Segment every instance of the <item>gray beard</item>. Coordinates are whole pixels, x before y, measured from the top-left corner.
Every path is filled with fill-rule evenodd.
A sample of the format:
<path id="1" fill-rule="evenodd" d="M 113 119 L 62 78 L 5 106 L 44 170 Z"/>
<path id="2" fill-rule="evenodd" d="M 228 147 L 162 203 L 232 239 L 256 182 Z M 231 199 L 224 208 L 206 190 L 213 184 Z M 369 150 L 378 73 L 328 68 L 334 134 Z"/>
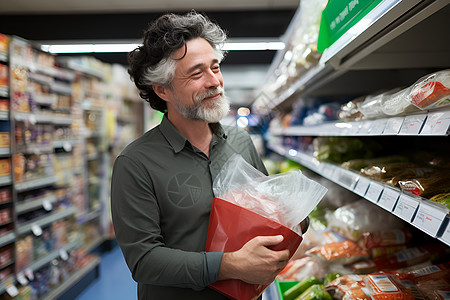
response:
<path id="1" fill-rule="evenodd" d="M 229 101 L 224 94 L 222 90 L 216 89 L 206 93 L 202 94 L 197 97 L 197 101 L 193 106 L 184 105 L 179 99 L 175 93 L 174 107 L 177 111 L 179 113 L 186 118 L 192 120 L 201 121 L 209 123 L 216 123 L 218 122 L 229 113 L 230 107 Z M 203 100 L 218 93 L 218 92 L 222 92 L 222 96 L 218 99 L 214 100 L 209 100 L 205 104 Z"/>

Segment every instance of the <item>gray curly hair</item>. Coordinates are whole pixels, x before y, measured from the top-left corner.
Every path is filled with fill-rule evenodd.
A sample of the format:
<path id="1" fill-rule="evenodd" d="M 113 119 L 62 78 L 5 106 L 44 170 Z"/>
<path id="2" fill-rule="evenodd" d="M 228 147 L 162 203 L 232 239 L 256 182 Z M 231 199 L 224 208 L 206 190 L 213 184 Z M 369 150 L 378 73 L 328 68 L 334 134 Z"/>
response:
<path id="1" fill-rule="evenodd" d="M 170 85 L 174 77 L 175 67 L 177 60 L 172 58 L 172 54 L 180 48 L 185 47 L 185 53 L 180 59 L 186 55 L 186 42 L 196 38 L 203 38 L 211 45 L 215 52 L 219 63 L 223 59 L 226 53 L 222 48 L 227 38 L 226 33 L 216 24 L 203 15 L 194 11 L 192 11 L 184 15 L 168 14 L 163 15 L 150 24 L 143 37 L 143 45 L 130 52 L 128 56 L 129 68 L 129 73 L 140 92 L 140 96 L 149 103 L 152 108 L 163 112 L 167 109 L 166 102 L 157 96 L 152 87 L 153 84 Z"/>

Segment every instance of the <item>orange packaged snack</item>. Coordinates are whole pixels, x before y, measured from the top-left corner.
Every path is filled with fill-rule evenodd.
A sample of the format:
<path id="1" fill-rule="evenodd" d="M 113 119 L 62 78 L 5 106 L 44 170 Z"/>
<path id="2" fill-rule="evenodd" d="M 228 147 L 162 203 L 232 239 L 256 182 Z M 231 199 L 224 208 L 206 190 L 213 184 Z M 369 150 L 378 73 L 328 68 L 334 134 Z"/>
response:
<path id="1" fill-rule="evenodd" d="M 390 274 L 375 273 L 366 276 L 366 284 L 370 291 L 372 298 L 376 300 L 380 299 L 397 300 L 413 300 L 415 299 L 411 292 L 406 288 L 401 283 L 396 277 Z"/>
<path id="2" fill-rule="evenodd" d="M 341 242 L 337 242 L 315 247 L 306 252 L 308 253 L 306 254 L 317 257 L 322 261 L 327 263 L 348 264 L 368 257 L 368 252 L 360 247 L 354 242 L 349 240 L 346 240 Z"/>
<path id="3" fill-rule="evenodd" d="M 354 299 L 360 300 L 371 299 L 370 294 L 368 290 L 364 281 L 365 276 L 355 275 L 345 275 L 337 278 L 323 288 L 335 299 L 341 299 L 345 300 Z"/>
<path id="4" fill-rule="evenodd" d="M 412 236 L 411 232 L 405 229 L 392 229 L 394 230 L 375 232 L 370 232 L 364 233 L 358 243 L 362 248 L 367 249 L 390 246 L 398 246 L 407 244 L 411 240 Z"/>

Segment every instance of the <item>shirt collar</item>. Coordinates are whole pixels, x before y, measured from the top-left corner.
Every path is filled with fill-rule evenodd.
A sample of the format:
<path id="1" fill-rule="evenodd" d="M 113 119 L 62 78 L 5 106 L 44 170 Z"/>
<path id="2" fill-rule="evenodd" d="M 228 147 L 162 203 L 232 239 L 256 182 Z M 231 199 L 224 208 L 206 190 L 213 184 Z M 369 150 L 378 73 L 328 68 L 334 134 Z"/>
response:
<path id="1" fill-rule="evenodd" d="M 159 127 L 162 133 L 175 152 L 176 153 L 180 152 L 185 146 L 187 142 L 190 144 L 188 140 L 178 131 L 168 119 L 167 114 L 164 114 L 163 118 Z M 213 134 L 222 139 L 226 139 L 227 137 L 223 128 L 220 123 L 211 123 L 210 126 L 212 130 Z"/>

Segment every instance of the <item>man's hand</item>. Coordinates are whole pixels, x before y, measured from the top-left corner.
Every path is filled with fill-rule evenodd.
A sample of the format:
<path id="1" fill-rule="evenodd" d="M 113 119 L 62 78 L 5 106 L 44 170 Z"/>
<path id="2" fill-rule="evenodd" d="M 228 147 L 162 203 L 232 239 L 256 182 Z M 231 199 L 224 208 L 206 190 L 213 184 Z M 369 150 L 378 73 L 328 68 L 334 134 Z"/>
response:
<path id="1" fill-rule="evenodd" d="M 289 256 L 289 250 L 275 251 L 268 248 L 274 246 L 283 241 L 283 236 L 278 235 L 276 236 L 258 236 L 249 241 L 239 250 L 234 252 L 224 253 L 220 267 L 218 280 L 233 279 L 239 279 L 245 282 L 253 284 L 270 284 L 281 270 L 285 267 L 288 262 Z"/>

